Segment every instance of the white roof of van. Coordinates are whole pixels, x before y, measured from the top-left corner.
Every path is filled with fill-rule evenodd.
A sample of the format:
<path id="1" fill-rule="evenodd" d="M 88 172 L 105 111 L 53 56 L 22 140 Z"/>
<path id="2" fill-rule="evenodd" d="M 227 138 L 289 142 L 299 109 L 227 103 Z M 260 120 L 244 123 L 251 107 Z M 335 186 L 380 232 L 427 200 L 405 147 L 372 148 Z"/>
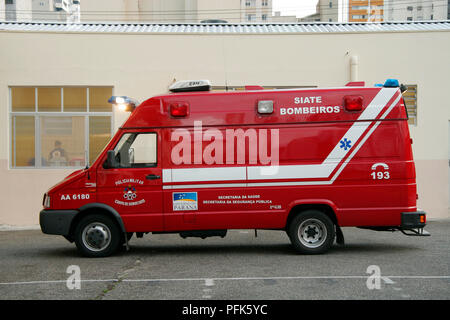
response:
<path id="1" fill-rule="evenodd" d="M 86 23 L 74 23 L 70 24 L 54 22 L 0 22 L 0 31 L 25 32 L 78 33 L 139 33 L 162 34 L 183 34 L 187 33 L 192 34 L 285 34 L 308 33 L 364 33 L 407 32 L 446 31 L 450 31 L 450 20 L 442 21 L 400 22 L 364 23 L 333 23 L 331 22 L 285 23 L 250 24 L 246 23 L 241 24 L 229 23 L 218 24 L 160 23 L 110 23 L 106 22 Z"/>

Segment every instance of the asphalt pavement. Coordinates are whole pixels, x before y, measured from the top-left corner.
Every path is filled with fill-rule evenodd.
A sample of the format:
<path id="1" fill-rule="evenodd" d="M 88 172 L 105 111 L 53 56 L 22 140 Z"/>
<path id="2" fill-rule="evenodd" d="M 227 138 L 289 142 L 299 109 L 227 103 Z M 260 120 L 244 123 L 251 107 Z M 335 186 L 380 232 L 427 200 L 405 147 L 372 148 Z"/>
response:
<path id="1" fill-rule="evenodd" d="M 95 259 L 81 257 L 75 246 L 59 236 L 43 235 L 40 230 L 0 232 L 0 299 L 178 299 L 182 300 L 269 299 L 368 299 L 450 299 L 450 220 L 430 221 L 426 229 L 431 233 L 431 237 L 409 237 L 397 232 L 378 232 L 353 228 L 343 228 L 346 244 L 342 246 L 335 245 L 326 255 L 299 255 L 294 251 L 285 232 L 259 230 L 256 239 L 253 230 L 230 230 L 225 238 L 208 238 L 204 240 L 196 238 L 182 239 L 178 234 L 160 235 L 146 234 L 143 239 L 131 238 L 129 252 L 122 251 L 112 257 Z"/>

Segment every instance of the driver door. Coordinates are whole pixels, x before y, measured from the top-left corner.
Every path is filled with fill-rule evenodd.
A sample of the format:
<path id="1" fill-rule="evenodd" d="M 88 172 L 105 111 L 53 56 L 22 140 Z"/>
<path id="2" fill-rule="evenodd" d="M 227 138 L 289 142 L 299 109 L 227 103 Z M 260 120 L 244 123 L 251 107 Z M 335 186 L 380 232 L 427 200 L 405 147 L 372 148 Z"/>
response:
<path id="1" fill-rule="evenodd" d="M 114 148 L 114 159 L 113 166 L 109 169 L 105 164 L 97 170 L 97 183 L 98 201 L 114 208 L 121 216 L 127 232 L 161 231 L 163 227 L 162 188 L 161 175 L 162 175 L 160 150 L 161 146 L 160 130 L 124 132 Z"/>

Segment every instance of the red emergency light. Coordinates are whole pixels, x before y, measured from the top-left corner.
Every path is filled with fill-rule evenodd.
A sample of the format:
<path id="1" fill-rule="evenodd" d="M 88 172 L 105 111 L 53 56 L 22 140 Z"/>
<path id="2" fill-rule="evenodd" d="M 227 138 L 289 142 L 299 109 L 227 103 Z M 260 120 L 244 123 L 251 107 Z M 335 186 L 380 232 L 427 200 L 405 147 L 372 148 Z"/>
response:
<path id="1" fill-rule="evenodd" d="M 346 111 L 361 111 L 363 106 L 363 97 L 361 96 L 350 95 L 344 97 L 344 107 Z"/>
<path id="2" fill-rule="evenodd" d="M 170 112 L 171 116 L 176 117 L 184 117 L 188 115 L 189 111 L 189 107 L 188 103 L 184 102 L 178 102 L 170 104 Z"/>

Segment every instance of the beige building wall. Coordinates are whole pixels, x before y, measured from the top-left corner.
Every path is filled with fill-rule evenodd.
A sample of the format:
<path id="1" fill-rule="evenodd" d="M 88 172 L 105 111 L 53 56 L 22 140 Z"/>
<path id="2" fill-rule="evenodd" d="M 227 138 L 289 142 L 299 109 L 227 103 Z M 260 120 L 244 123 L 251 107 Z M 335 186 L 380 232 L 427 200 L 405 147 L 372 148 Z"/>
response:
<path id="1" fill-rule="evenodd" d="M 196 15 L 191 12 L 192 10 L 196 11 L 195 0 L 135 0 L 137 3 L 140 16 L 139 21 L 166 22 L 188 22 L 195 21 Z"/>
<path id="2" fill-rule="evenodd" d="M 5 21 L 5 13 L 6 9 L 5 5 L 5 1 L 0 1 L 0 21 Z"/>
<path id="3" fill-rule="evenodd" d="M 197 21 L 199 22 L 203 20 L 213 19 L 217 19 L 224 20 L 230 23 L 237 23 L 241 22 L 240 8 L 241 4 L 241 0 L 197 0 Z"/>
<path id="4" fill-rule="evenodd" d="M 168 23 L 172 22 L 181 23 L 188 23 L 199 22 L 203 20 L 214 19 L 226 20 L 231 23 L 236 23 L 240 22 L 241 16 L 241 0 L 83 0 L 81 3 L 81 21 L 105 21 L 128 22 L 143 22 Z"/>
<path id="5" fill-rule="evenodd" d="M 339 0 L 319 0 L 318 3 L 318 11 L 320 14 L 320 21 L 325 22 L 338 22 L 339 20 Z"/>
<path id="6" fill-rule="evenodd" d="M 140 17 L 139 12 L 139 0 L 82 0 L 80 3 L 80 19 L 82 22 L 101 21 L 122 22 L 139 21 Z"/>
<path id="7" fill-rule="evenodd" d="M 43 193 L 72 170 L 40 169 L 11 169 L 9 161 L 11 136 L 8 86 L 72 85 L 81 86 L 101 85 L 113 86 L 115 94 L 134 97 L 141 101 L 151 96 L 165 92 L 174 79 L 210 79 L 215 86 L 241 86 L 247 84 L 259 84 L 265 86 L 311 86 L 330 87 L 343 85 L 350 80 L 350 58 L 358 56 L 358 73 L 356 78 L 371 86 L 388 78 L 398 78 L 401 82 L 418 85 L 417 127 L 411 126 L 419 192 L 419 206 L 428 212 L 430 219 L 449 217 L 448 162 L 450 108 L 447 95 L 450 72 L 448 57 L 450 50 L 450 32 L 359 33 L 349 34 L 177 34 L 134 34 L 27 32 L 0 32 L 0 47 L 9 49 L 0 51 L 0 174 L 1 184 L 0 225 L 37 225 Z M 115 129 L 126 119 L 127 114 L 114 110 Z M 132 49 L 116 50 L 118 42 L 124 48 Z M 52 51 L 52 59 L 48 59 L 48 52 Z"/>
<path id="8" fill-rule="evenodd" d="M 448 0 L 411 0 L 406 2 L 391 0 L 384 0 L 385 21 L 417 21 L 440 20 L 446 20 L 448 12 Z"/>
<path id="9" fill-rule="evenodd" d="M 297 18 L 295 15 L 285 16 L 286 15 L 281 15 L 281 12 L 277 11 L 278 12 L 274 12 L 274 14 L 271 18 L 271 22 L 274 23 L 297 23 L 297 22 L 302 19 Z"/>
<path id="10" fill-rule="evenodd" d="M 241 0 L 241 22 L 249 22 L 253 23 L 258 22 L 272 22 L 272 0 Z"/>

